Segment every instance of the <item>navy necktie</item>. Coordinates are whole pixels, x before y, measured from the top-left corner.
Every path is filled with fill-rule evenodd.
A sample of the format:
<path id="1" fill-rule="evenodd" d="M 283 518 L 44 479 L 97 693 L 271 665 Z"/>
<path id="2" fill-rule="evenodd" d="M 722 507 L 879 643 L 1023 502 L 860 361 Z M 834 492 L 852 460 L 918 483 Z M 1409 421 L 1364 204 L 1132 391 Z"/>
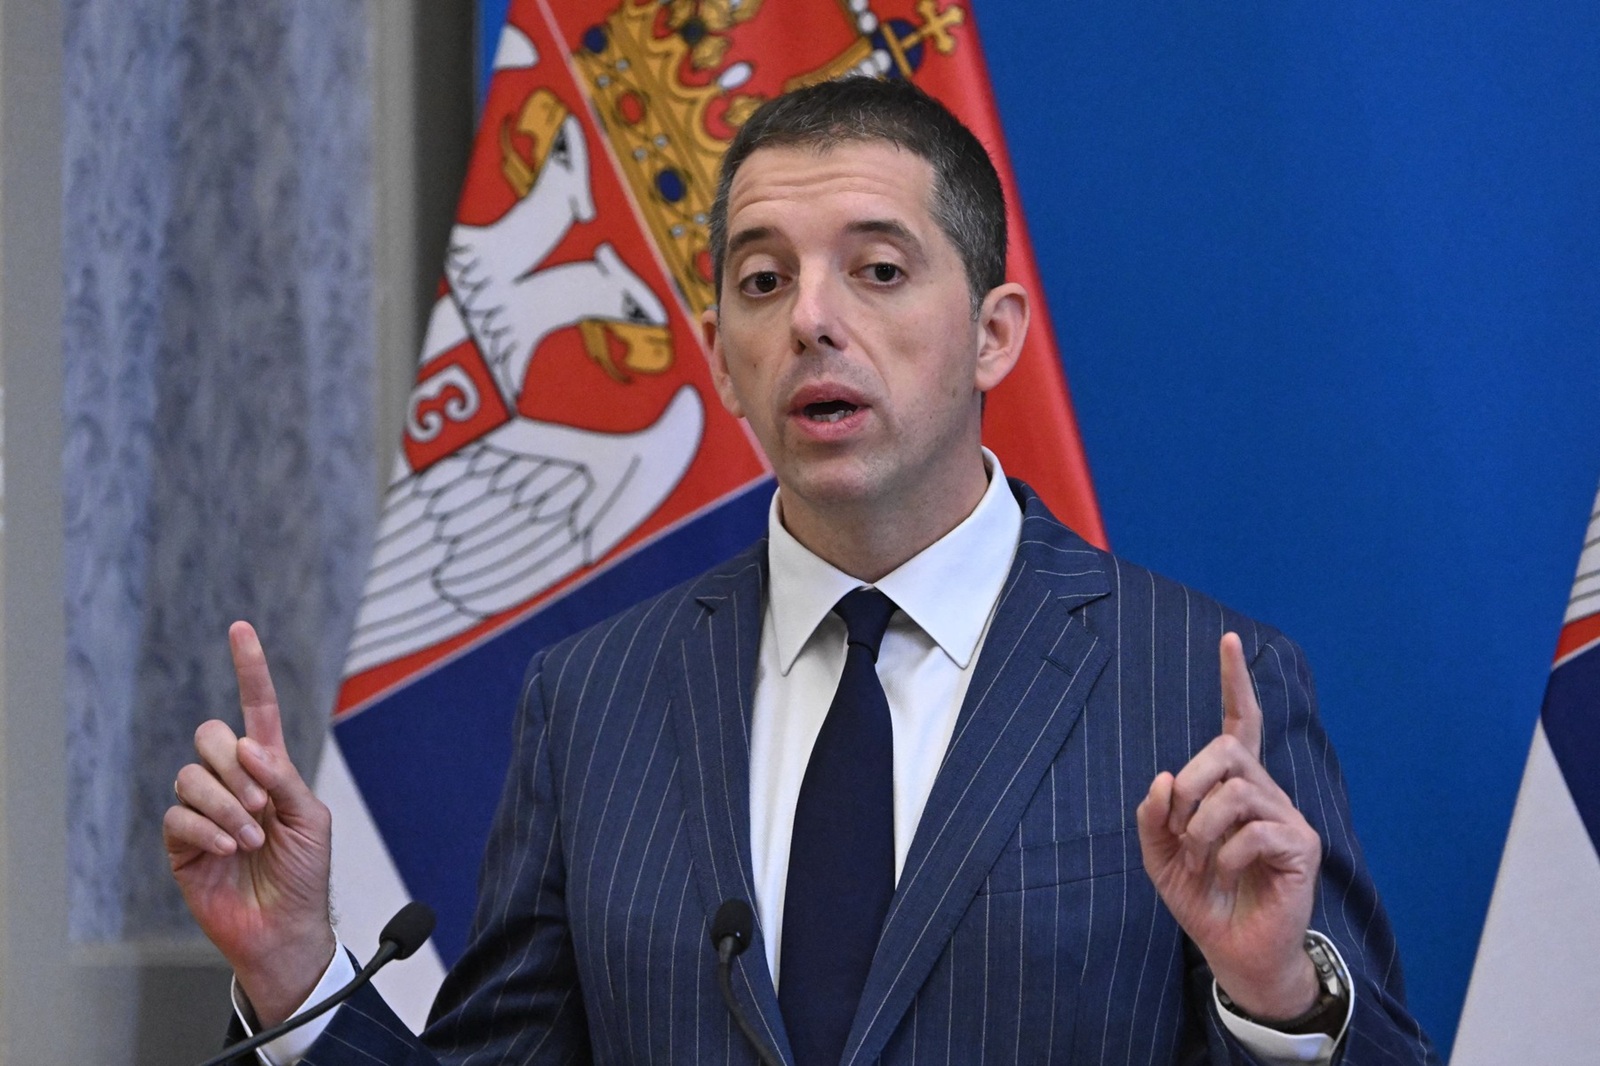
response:
<path id="1" fill-rule="evenodd" d="M 849 629 L 846 662 L 839 685 L 810 757 L 795 810 L 782 929 L 780 1005 L 797 1066 L 839 1066 L 894 889 L 893 738 L 888 703 L 876 671 L 877 652 L 895 604 L 878 589 L 862 588 L 845 595 L 834 608 Z"/>

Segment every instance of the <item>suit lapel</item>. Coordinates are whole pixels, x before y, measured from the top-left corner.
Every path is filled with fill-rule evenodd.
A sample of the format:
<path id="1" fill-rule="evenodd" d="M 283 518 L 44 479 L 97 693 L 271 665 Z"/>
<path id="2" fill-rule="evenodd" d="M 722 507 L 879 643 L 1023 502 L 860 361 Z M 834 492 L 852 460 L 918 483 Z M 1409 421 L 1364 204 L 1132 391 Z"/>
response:
<path id="1" fill-rule="evenodd" d="M 688 628 L 676 653 L 681 659 L 668 671 L 680 679 L 671 693 L 671 719 L 680 760 L 680 783 L 694 850 L 694 871 L 708 925 L 718 906 L 730 898 L 754 904 L 749 812 L 750 706 L 763 616 L 766 557 L 764 540 L 700 581 L 691 593 Z M 791 1056 L 758 928 L 753 943 L 733 965 L 733 991 L 746 1015 L 785 1060 Z"/>
<path id="2" fill-rule="evenodd" d="M 843 1062 L 867 1064 L 878 1057 L 931 970 L 1080 715 L 1090 688 L 1110 657 L 1109 646 L 1089 632 L 1075 609 L 1111 591 L 1104 557 L 1057 522 L 1030 491 L 1014 482 L 1024 505 L 1024 522 L 1017 556 L 962 707 L 951 743 L 921 818 L 880 941 Z"/>

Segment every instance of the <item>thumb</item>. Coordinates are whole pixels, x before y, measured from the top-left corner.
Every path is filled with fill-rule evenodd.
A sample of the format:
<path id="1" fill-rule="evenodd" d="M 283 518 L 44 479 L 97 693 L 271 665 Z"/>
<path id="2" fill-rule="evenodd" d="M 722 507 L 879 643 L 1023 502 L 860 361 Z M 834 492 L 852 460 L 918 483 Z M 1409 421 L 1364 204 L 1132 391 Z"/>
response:
<path id="1" fill-rule="evenodd" d="M 1163 771 L 1154 779 L 1146 796 L 1136 809 L 1136 821 L 1142 852 L 1147 868 L 1168 858 L 1178 845 L 1177 839 L 1168 826 L 1173 798 L 1175 782 L 1173 773 Z"/>
<path id="2" fill-rule="evenodd" d="M 282 747 L 268 747 L 251 737 L 241 738 L 238 747 L 238 754 L 241 765 L 261 786 L 270 798 L 279 817 L 290 821 L 306 818 L 322 806 Z"/>
<path id="3" fill-rule="evenodd" d="M 1241 641 L 1237 633 L 1229 632 L 1223 635 L 1219 647 L 1224 715 L 1221 733 L 1235 738 L 1253 756 L 1260 758 L 1263 727 L 1261 709 L 1244 655 Z"/>

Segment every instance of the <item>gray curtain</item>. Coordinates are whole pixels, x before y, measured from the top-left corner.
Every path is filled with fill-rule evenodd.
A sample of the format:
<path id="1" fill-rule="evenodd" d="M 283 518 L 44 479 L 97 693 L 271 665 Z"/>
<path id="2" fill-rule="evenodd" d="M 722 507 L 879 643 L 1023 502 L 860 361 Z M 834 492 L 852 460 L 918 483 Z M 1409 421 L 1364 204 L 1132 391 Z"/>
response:
<path id="1" fill-rule="evenodd" d="M 240 721 L 224 631 L 232 618 L 249 617 L 261 631 L 288 719 L 289 746 L 308 771 L 320 746 L 366 561 L 377 498 L 371 440 L 374 350 L 370 91 L 366 0 L 70 0 L 65 4 L 64 81 L 65 488 L 70 901 L 72 936 L 81 942 L 194 935 L 166 869 L 159 824 L 197 723 L 213 715 Z"/>

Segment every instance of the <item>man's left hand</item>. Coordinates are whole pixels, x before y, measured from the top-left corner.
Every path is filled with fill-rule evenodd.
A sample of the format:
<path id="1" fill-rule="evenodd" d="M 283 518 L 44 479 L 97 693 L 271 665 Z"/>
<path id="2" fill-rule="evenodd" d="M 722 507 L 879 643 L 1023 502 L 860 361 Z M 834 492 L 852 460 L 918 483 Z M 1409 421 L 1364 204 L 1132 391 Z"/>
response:
<path id="1" fill-rule="evenodd" d="M 1161 898 L 1206 959 L 1220 987 L 1240 1010 L 1260 1022 L 1287 1021 L 1310 1009 L 1320 992 L 1315 969 L 1304 947 L 1321 859 L 1321 839 L 1261 763 L 1262 713 L 1237 634 L 1226 633 L 1220 645 L 1224 713 L 1222 733 L 1176 774 L 1161 772 L 1136 812 L 1144 864 Z"/>

